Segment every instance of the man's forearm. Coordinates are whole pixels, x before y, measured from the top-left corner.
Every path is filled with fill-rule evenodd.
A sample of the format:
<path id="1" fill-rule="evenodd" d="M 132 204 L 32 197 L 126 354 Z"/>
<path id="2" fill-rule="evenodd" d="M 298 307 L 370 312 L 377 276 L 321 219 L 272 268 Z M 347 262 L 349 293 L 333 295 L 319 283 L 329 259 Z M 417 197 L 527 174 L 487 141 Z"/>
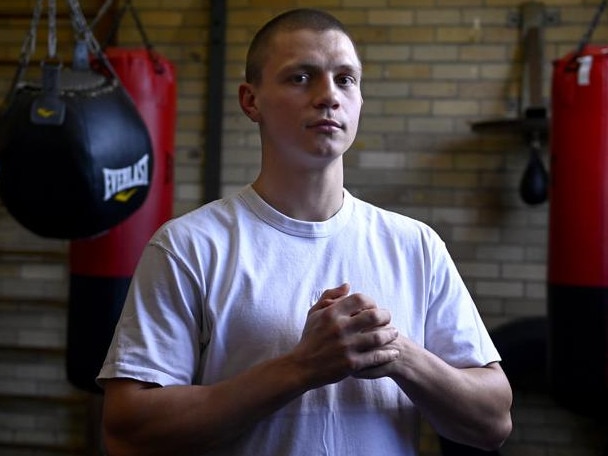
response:
<path id="1" fill-rule="evenodd" d="M 106 393 L 104 432 L 109 456 L 136 455 L 202 454 L 236 437 L 255 423 L 283 407 L 292 400 L 305 392 L 304 383 L 288 358 L 277 358 L 254 367 L 228 380 L 209 386 L 192 385 L 163 387 L 151 386 L 129 380 L 114 380 L 108 383 Z"/>
<path id="2" fill-rule="evenodd" d="M 500 366 L 496 363 L 483 367 L 459 369 L 449 365 L 438 357 L 404 337 L 400 335 L 393 345 L 399 348 L 400 356 L 395 362 L 362 372 L 358 376 L 364 378 L 375 378 L 379 376 L 390 376 L 414 403 L 428 422 L 443 436 L 457 442 L 487 450 L 498 448 L 510 434 L 512 425 L 510 414 L 512 399 L 511 388 Z"/>

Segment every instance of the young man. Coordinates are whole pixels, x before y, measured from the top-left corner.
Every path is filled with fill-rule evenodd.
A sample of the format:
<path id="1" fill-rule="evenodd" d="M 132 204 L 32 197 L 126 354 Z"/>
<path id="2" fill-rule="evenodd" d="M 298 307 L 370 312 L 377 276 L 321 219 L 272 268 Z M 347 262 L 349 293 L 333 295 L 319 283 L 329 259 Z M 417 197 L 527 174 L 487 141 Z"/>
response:
<path id="1" fill-rule="evenodd" d="M 105 389 L 104 412 L 105 442 L 110 455 L 289 455 L 382 456 L 417 455 L 418 413 L 422 414 L 444 437 L 484 449 L 498 448 L 510 433 L 511 389 L 498 363 L 499 357 L 441 239 L 425 224 L 375 207 L 353 197 L 343 187 L 343 155 L 355 139 L 361 107 L 361 63 L 351 38 L 335 18 L 320 11 L 303 9 L 286 12 L 265 25 L 254 38 L 247 59 L 246 80 L 238 91 L 243 112 L 260 127 L 263 160 L 258 178 L 239 193 L 204 206 L 163 226 L 149 243 L 141 259 L 99 381 Z"/>

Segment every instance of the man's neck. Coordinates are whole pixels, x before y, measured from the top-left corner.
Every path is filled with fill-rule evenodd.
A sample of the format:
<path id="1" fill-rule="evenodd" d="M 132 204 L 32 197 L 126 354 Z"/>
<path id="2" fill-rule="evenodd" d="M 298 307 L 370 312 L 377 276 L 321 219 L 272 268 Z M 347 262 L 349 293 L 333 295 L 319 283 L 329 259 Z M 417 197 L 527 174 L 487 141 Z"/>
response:
<path id="1" fill-rule="evenodd" d="M 262 199 L 278 211 L 291 218 L 306 221 L 323 221 L 327 220 L 337 213 L 343 204 L 343 184 L 342 175 L 336 176 L 330 180 L 326 178 L 312 178 L 308 176 L 283 176 L 271 179 L 261 173 L 252 185 L 254 189 Z"/>

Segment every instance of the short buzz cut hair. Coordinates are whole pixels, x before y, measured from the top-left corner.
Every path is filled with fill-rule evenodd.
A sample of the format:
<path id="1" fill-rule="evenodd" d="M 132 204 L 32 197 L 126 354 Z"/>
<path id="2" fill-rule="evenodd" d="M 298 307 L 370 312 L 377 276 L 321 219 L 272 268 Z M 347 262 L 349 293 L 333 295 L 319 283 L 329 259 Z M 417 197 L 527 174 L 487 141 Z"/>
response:
<path id="1" fill-rule="evenodd" d="M 299 8 L 286 11 L 273 18 L 258 30 L 252 40 L 247 53 L 245 75 L 246 82 L 255 84 L 260 82 L 262 77 L 262 70 L 270 44 L 275 35 L 280 32 L 287 32 L 306 29 L 322 32 L 326 31 L 335 30 L 341 32 L 349 38 L 354 46 L 354 41 L 342 22 L 332 15 L 322 10 L 311 8 Z"/>

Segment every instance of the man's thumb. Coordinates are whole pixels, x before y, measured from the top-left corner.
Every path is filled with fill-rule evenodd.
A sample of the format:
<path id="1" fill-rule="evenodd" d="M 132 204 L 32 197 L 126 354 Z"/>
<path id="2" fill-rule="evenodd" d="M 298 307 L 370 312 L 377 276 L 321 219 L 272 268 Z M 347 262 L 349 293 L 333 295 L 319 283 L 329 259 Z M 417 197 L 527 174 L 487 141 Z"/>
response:
<path id="1" fill-rule="evenodd" d="M 328 306 L 332 304 L 335 299 L 348 295 L 351 286 L 347 283 L 343 283 L 337 287 L 325 290 L 315 305 L 311 309 L 317 310 Z"/>

